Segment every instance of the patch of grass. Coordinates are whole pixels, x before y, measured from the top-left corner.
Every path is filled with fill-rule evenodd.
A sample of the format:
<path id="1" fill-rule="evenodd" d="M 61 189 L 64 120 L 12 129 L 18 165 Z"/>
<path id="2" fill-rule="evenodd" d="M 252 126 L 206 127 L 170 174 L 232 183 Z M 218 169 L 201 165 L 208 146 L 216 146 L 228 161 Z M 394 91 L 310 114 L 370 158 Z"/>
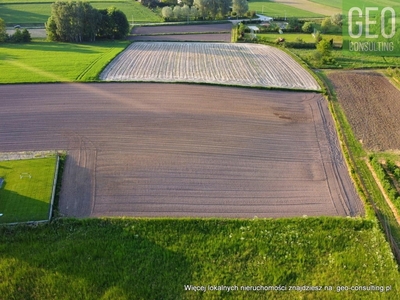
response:
<path id="1" fill-rule="evenodd" d="M 0 67 L 2 71 L 0 74 L 0 83 L 17 83 L 50 82 L 87 81 L 96 80 L 98 75 L 107 63 L 110 61 L 130 43 L 126 41 L 100 41 L 95 43 L 81 44 L 46 42 L 42 40 L 35 40 L 31 43 L 25 44 L 4 44 L 0 49 Z"/>
<path id="2" fill-rule="evenodd" d="M 398 150 L 396 151 L 390 151 L 380 152 L 374 153 L 374 156 L 377 157 L 378 160 L 385 160 L 383 161 L 389 160 L 400 163 L 400 151 Z"/>
<path id="3" fill-rule="evenodd" d="M 313 34 L 301 33 L 285 33 L 281 34 L 277 33 L 257 33 L 257 38 L 262 38 L 269 42 L 274 42 L 279 38 L 283 38 L 288 42 L 295 42 L 299 39 L 300 39 L 307 43 L 315 43 L 315 38 L 311 35 Z M 322 36 L 323 38 L 328 40 L 333 39 L 334 44 L 340 44 L 341 46 L 342 40 L 342 36 L 338 34 L 323 34 Z"/>
<path id="4" fill-rule="evenodd" d="M 308 0 L 312 2 L 313 2 L 327 6 L 328 6 L 340 9 L 342 8 L 342 0 Z"/>
<path id="5" fill-rule="evenodd" d="M 0 3 L 0 16 L 6 23 L 15 24 L 15 23 L 22 24 L 26 23 L 31 24 L 35 23 L 40 24 L 44 24 L 48 19 L 51 14 L 51 6 L 52 2 L 46 1 L 16 1 L 12 3 L 8 0 L 7 3 Z M 89 1 L 94 8 L 101 9 L 105 9 L 111 6 L 114 6 L 123 11 L 131 23 L 133 15 L 134 22 L 153 22 L 151 23 L 163 22 L 163 20 L 160 16 L 138 2 L 134 1 L 116 1 L 109 0 L 105 1 Z"/>
<path id="6" fill-rule="evenodd" d="M 400 63 L 400 57 L 390 57 L 372 56 L 354 55 L 347 55 L 346 52 L 339 49 L 332 49 L 332 57 L 336 60 L 336 65 L 321 65 L 315 66 L 310 58 L 315 50 L 303 49 L 293 49 L 292 51 L 302 59 L 308 63 L 311 67 L 320 68 L 325 68 L 329 69 L 333 68 L 350 69 L 373 68 L 386 68 L 399 65 Z"/>
<path id="7" fill-rule="evenodd" d="M 296 299 L 301 296 L 313 299 L 382 299 L 396 296 L 399 292 L 400 276 L 387 244 L 374 222 L 361 219 L 329 218 L 296 218 L 279 220 L 179 219 L 93 219 L 78 220 L 61 219 L 48 224 L 35 227 L 22 226 L 9 228 L 0 228 L 0 279 L 0 294 L 6 299 L 130 299 L 259 299 L 267 296 L 276 299 Z M 309 292 L 287 291 L 241 291 L 240 286 L 280 286 L 332 286 L 332 291 Z M 214 285 L 238 286 L 239 291 L 209 291 L 203 292 L 185 291 L 185 285 L 209 286 Z M 351 291 L 337 292 L 337 286 L 391 286 L 391 292 L 373 292 Z"/>
<path id="8" fill-rule="evenodd" d="M 287 5 L 271 1 L 272 0 L 259 0 L 255 1 L 249 1 L 249 11 L 255 11 L 260 14 L 275 18 L 285 18 L 285 16 L 288 18 L 292 17 L 303 18 L 314 18 L 323 17 L 323 15 L 300 9 Z"/>
<path id="9" fill-rule="evenodd" d="M 0 190 L 0 212 L 4 215 L 0 217 L 0 223 L 22 222 L 31 221 L 47 220 L 49 215 L 49 210 L 56 163 L 56 157 L 54 157 L 8 161 L 0 161 L 0 177 L 4 178 L 5 182 Z"/>

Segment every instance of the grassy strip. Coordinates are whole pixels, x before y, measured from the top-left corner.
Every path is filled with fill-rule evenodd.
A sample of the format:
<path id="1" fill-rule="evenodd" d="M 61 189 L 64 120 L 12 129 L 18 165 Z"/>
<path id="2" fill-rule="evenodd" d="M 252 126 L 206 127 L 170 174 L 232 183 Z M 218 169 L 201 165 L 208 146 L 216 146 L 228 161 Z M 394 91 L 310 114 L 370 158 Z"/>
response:
<path id="1" fill-rule="evenodd" d="M 98 219 L 75 220 L 61 219 L 44 226 L 0 228 L 0 293 L 4 299 L 118 299 L 256 299 L 267 297 L 277 299 L 296 299 L 301 296 L 310 299 L 387 299 L 400 293 L 400 275 L 391 255 L 388 245 L 374 222 L 363 219 L 329 218 L 294 218 L 277 220 L 181 219 Z M 332 291 L 248 291 L 240 290 L 240 286 L 280 286 L 286 288 L 305 285 L 331 287 Z M 185 285 L 206 286 L 213 285 L 238 286 L 238 291 L 209 291 L 203 292 L 185 291 Z M 390 287 L 390 291 L 349 291 L 337 292 L 338 286 L 371 286 Z"/>
<path id="2" fill-rule="evenodd" d="M 47 220 L 49 215 L 49 208 L 51 197 L 55 168 L 56 159 L 54 155 L 53 157 L 32 159 L 7 161 L 0 161 L 0 177 L 4 178 L 5 182 L 0 190 L 0 212 L 4 215 L 0 217 L 0 223 L 8 223 Z"/>
<path id="3" fill-rule="evenodd" d="M 99 76 L 100 74 L 103 70 L 113 59 L 129 45 L 129 43 L 126 43 L 126 47 L 125 48 L 121 50 L 121 48 L 110 48 L 108 52 L 104 52 L 101 56 L 99 56 L 93 61 L 87 67 L 76 79 L 76 81 L 82 81 L 86 82 L 91 81 L 95 81 L 99 80 Z"/>
<path id="4" fill-rule="evenodd" d="M 4 44 L 0 49 L 0 67 L 2 71 L 0 74 L 0 83 L 67 82 L 78 80 L 82 81 L 96 79 L 102 68 L 130 43 L 126 41 L 101 41 L 89 44 L 79 44 L 65 43 L 47 42 L 38 39 L 28 44 Z"/>

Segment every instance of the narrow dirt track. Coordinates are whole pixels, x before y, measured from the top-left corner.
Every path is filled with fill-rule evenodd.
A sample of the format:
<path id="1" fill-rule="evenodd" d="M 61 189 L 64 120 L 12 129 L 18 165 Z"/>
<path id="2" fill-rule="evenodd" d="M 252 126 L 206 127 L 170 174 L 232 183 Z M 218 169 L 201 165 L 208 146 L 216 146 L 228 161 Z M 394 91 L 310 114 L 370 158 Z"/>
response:
<path id="1" fill-rule="evenodd" d="M 332 121 L 323 98 L 319 94 L 270 91 L 224 87 L 169 84 L 115 83 L 103 84 L 0 85 L 2 107 L 0 114 L 0 152 L 29 150 L 68 149 L 69 155 L 65 170 L 60 206 L 61 213 L 70 216 L 162 216 L 183 217 L 187 216 L 208 217 L 275 217 L 312 215 L 358 215 L 363 213 L 362 205 L 355 192 L 342 159 Z"/>

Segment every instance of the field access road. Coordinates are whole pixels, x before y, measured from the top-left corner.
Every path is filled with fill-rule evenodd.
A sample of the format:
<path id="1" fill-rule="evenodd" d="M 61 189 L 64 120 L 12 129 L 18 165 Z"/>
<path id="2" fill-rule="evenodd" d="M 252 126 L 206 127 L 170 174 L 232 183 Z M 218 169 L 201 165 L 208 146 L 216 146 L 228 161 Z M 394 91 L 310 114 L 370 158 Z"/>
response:
<path id="1" fill-rule="evenodd" d="M 316 93 L 287 92 L 185 84 L 125 83 L 0 85 L 1 108 L 0 113 L 0 152 L 13 151 L 67 149 L 69 155 L 65 167 L 59 208 L 62 215 L 82 217 L 90 216 L 209 217 L 280 217 L 309 215 L 350 216 L 363 214 L 363 208 L 351 182 L 340 152 L 332 121 L 323 97 Z"/>

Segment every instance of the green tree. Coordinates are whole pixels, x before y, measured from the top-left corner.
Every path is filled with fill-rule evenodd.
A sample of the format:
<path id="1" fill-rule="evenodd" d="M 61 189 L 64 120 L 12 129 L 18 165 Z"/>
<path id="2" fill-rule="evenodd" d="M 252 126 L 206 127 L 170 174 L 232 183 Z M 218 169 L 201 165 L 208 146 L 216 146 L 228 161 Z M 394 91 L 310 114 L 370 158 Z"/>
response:
<path id="1" fill-rule="evenodd" d="M 165 20 L 170 20 L 173 16 L 173 11 L 171 7 L 166 6 L 162 8 L 162 15 Z"/>
<path id="2" fill-rule="evenodd" d="M 125 14 L 120 10 L 115 7 L 111 7 L 107 9 L 108 14 L 111 18 L 113 22 L 113 27 L 111 28 L 113 33 L 112 39 L 124 39 L 129 33 L 129 23 Z"/>
<path id="3" fill-rule="evenodd" d="M 224 17 L 229 14 L 232 4 L 232 0 L 219 0 L 220 12 L 221 16 Z"/>
<path id="4" fill-rule="evenodd" d="M 332 47 L 329 41 L 322 39 L 321 41 L 316 44 L 317 51 L 321 54 L 322 58 L 327 58 L 331 57 L 331 53 Z"/>
<path id="5" fill-rule="evenodd" d="M 193 19 L 197 18 L 198 14 L 198 10 L 196 6 L 192 5 L 194 6 L 191 6 L 190 10 L 190 14 Z"/>
<path id="6" fill-rule="evenodd" d="M 198 16 L 204 19 L 208 14 L 207 7 L 207 0 L 194 0 L 194 4 L 198 11 Z"/>
<path id="7" fill-rule="evenodd" d="M 0 18 L 0 42 L 4 42 L 6 40 L 7 36 L 6 29 L 6 25 L 4 20 Z"/>
<path id="8" fill-rule="evenodd" d="M 123 39 L 128 35 L 129 31 L 129 23 L 124 13 L 115 7 L 109 7 L 111 8 L 101 10 L 99 11 L 101 15 L 101 20 L 98 32 L 98 36 L 101 38 L 116 39 Z"/>
<path id="9" fill-rule="evenodd" d="M 52 4 L 52 10 L 51 15 L 46 24 L 46 30 L 49 41 L 50 40 L 71 42 L 94 41 L 98 30 L 99 22 L 101 17 L 97 10 L 92 7 L 89 3 L 80 1 L 72 1 L 70 2 L 58 1 Z"/>
<path id="10" fill-rule="evenodd" d="M 218 14 L 220 10 L 219 0 L 207 0 L 207 4 L 206 6 L 208 13 L 212 18 L 212 19 L 216 19 L 216 17 Z"/>
<path id="11" fill-rule="evenodd" d="M 237 13 L 236 14 L 240 17 L 245 15 L 244 14 L 248 11 L 248 5 L 247 0 L 233 0 L 232 5 L 232 11 Z"/>
<path id="12" fill-rule="evenodd" d="M 306 33 L 312 33 L 314 29 L 315 23 L 313 22 L 305 22 L 303 26 L 302 27 L 302 31 Z"/>
<path id="13" fill-rule="evenodd" d="M 189 6 L 185 4 L 181 9 L 181 17 L 185 19 L 186 21 L 190 16 L 190 10 Z"/>
<path id="14" fill-rule="evenodd" d="M 331 16 L 331 21 L 332 25 L 339 27 L 341 27 L 343 22 L 343 15 L 339 13 L 335 14 Z"/>
<path id="15" fill-rule="evenodd" d="M 321 30 L 324 34 L 325 33 L 331 32 L 333 26 L 331 21 L 331 17 L 326 17 L 321 23 Z"/>
<path id="16" fill-rule="evenodd" d="M 177 5 L 177 6 L 174 7 L 173 12 L 174 17 L 178 20 L 180 19 L 181 15 L 181 7 Z"/>

